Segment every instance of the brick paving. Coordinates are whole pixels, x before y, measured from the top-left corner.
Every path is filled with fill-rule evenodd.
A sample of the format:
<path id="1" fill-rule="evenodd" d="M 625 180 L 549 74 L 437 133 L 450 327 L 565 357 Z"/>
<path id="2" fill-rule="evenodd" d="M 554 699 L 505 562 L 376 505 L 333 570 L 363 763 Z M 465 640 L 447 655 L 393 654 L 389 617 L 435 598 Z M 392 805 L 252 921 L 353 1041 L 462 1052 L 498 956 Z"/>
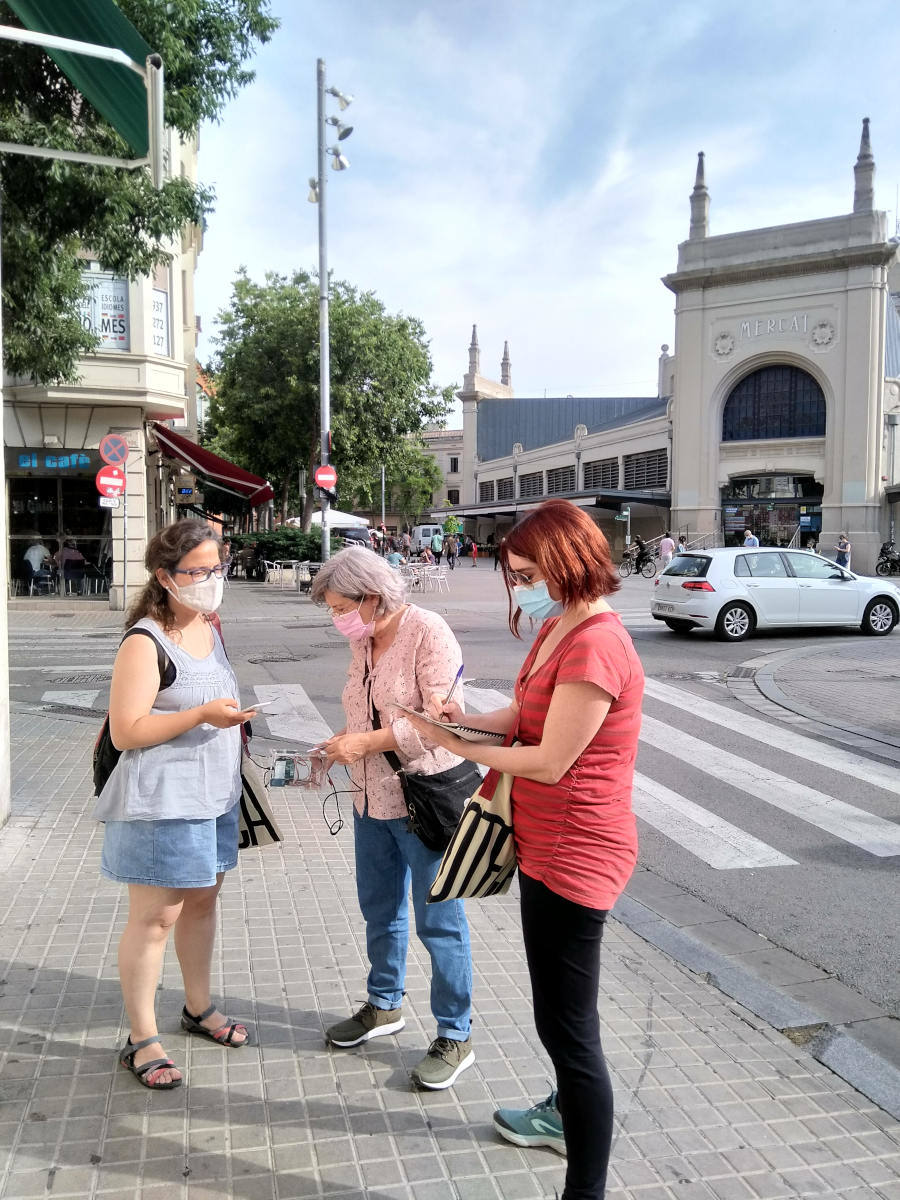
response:
<path id="1" fill-rule="evenodd" d="M 414 938 L 410 947 L 406 1028 L 397 1036 L 341 1053 L 325 1048 L 322 1028 L 365 998 L 365 936 L 356 903 L 350 828 L 329 835 L 316 796 L 275 792 L 274 803 L 286 839 L 282 848 L 245 852 L 223 891 L 213 982 L 224 1008 L 256 1026 L 257 1044 L 233 1052 L 186 1037 L 177 1027 L 182 999 L 174 951 L 168 951 L 157 1005 L 166 1048 L 185 1071 L 186 1085 L 172 1092 L 149 1093 L 115 1064 L 126 1033 L 116 971 L 116 945 L 125 917 L 125 891 L 99 877 L 101 829 L 90 817 L 89 759 L 97 722 L 15 711 L 12 716 L 13 814 L 0 839 L 0 1199 L 35 1197 L 280 1200 L 325 1196 L 377 1200 L 506 1200 L 551 1196 L 563 1185 L 563 1161 L 550 1150 L 519 1150 L 498 1138 L 489 1123 L 492 1109 L 546 1096 L 551 1070 L 533 1029 L 515 895 L 469 905 L 475 977 L 473 1036 L 478 1062 L 448 1093 L 412 1092 L 406 1074 L 431 1038 L 427 956 Z M 900 1200 L 900 1125 L 779 1032 L 613 920 L 605 942 L 601 997 L 604 1040 L 616 1088 L 617 1124 L 608 1196 L 613 1200 L 784 1200 L 822 1196 L 846 1200 Z M 234 588 L 228 613 L 245 621 L 303 620 L 293 597 Z M 119 628 L 118 614 L 81 610 L 72 618 L 80 627 Z M 39 628 L 47 613 L 27 608 L 11 613 L 13 629 Z"/>

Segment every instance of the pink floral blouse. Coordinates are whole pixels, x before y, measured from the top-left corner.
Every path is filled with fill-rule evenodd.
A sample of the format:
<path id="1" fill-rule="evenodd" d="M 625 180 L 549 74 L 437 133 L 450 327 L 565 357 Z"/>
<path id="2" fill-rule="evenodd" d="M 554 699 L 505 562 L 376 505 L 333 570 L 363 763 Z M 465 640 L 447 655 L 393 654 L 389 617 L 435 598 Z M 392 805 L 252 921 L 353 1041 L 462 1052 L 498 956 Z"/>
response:
<path id="1" fill-rule="evenodd" d="M 342 698 L 349 733 L 373 729 L 368 707 L 366 672 L 367 661 L 372 704 L 378 711 L 383 729 L 391 725 L 398 748 L 397 757 L 412 773 L 435 774 L 457 765 L 462 759 L 422 739 L 402 712 L 395 707 L 398 702 L 421 711 L 430 692 L 448 692 L 462 662 L 460 646 L 445 620 L 437 614 L 409 604 L 403 613 L 393 642 L 372 668 L 370 640 L 351 642 L 352 657 Z M 357 811 L 362 815 L 368 798 L 368 815 L 377 819 L 393 819 L 407 816 L 401 785 L 382 753 L 368 755 L 350 767 L 351 780 L 360 790 L 353 799 Z"/>

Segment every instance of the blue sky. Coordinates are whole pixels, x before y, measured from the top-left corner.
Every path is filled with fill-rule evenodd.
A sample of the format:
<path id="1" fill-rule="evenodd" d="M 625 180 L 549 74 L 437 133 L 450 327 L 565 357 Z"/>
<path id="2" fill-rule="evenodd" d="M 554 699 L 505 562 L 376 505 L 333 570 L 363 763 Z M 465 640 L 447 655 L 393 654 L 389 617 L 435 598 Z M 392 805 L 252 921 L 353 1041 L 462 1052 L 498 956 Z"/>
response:
<path id="1" fill-rule="evenodd" d="M 897 14 L 891 0 L 822 0 L 814 5 L 667 0 L 453 0 L 418 4 L 400 0 L 329 0 L 323 4 L 273 0 L 283 26 L 256 60 L 257 79 L 200 138 L 200 174 L 218 193 L 197 274 L 197 307 L 203 318 L 202 356 L 210 353 L 216 318 L 240 264 L 258 279 L 268 270 L 313 269 L 317 262 L 317 212 L 306 198 L 316 159 L 315 58 L 325 57 L 329 82 L 355 98 L 343 118 L 355 131 L 343 145 L 352 168 L 328 173 L 329 263 L 334 275 L 376 293 L 390 310 L 420 317 L 429 336 L 437 384 L 462 383 L 472 323 L 478 324 L 482 373 L 497 379 L 504 338 L 509 342 L 516 395 L 654 395 L 659 344 L 673 342 L 673 297 L 658 280 L 676 266 L 677 244 L 686 238 L 697 150 L 705 150 L 713 234 L 850 212 L 862 116 L 869 116 L 876 164 L 876 206 L 888 210 L 893 233 L 900 171 L 900 125 L 895 117 Z"/>

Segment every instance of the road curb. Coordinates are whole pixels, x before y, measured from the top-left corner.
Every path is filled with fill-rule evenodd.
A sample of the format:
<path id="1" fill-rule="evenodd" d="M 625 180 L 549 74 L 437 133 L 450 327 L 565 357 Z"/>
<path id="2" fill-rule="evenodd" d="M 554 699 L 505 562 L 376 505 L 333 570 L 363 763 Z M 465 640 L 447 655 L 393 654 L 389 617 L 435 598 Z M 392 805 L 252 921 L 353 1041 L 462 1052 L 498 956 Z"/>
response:
<path id="1" fill-rule="evenodd" d="M 803 1001 L 742 961 L 740 954 L 729 955 L 705 943 L 691 928 L 680 927 L 666 917 L 666 901 L 687 898 L 704 905 L 717 925 L 728 919 L 724 913 L 671 884 L 667 895 L 656 900 L 656 910 L 626 894 L 619 898 L 612 915 L 614 919 L 765 1021 L 796 1044 L 802 1045 L 812 1056 L 893 1117 L 900 1121 L 900 1021 L 870 1005 L 879 1015 L 842 1023 L 831 1018 L 826 1007 Z M 879 1021 L 879 1029 L 888 1028 L 887 1052 L 867 1044 L 867 1025 L 871 1020 Z M 787 955 L 796 962 L 799 978 L 812 971 L 823 977 L 823 983 L 833 979 L 790 952 L 777 948 L 780 959 Z M 776 947 L 761 936 L 761 944 Z"/>

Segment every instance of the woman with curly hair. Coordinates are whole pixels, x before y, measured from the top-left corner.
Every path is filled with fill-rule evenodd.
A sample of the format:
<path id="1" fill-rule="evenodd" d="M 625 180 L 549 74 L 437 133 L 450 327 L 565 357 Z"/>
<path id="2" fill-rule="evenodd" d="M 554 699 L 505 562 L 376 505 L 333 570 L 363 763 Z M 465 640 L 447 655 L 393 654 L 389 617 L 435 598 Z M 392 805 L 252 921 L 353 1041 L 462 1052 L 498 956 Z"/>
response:
<path id="1" fill-rule="evenodd" d="M 106 877 L 129 886 L 129 914 L 119 945 L 119 974 L 131 1032 L 119 1060 L 146 1087 L 157 1090 L 179 1087 L 183 1076 L 160 1044 L 154 1003 L 164 951 L 172 928 L 185 990 L 182 1029 L 232 1048 L 248 1041 L 247 1027 L 222 1015 L 210 998 L 210 977 L 218 895 L 225 874 L 237 864 L 241 749 L 240 727 L 253 713 L 240 710 L 237 683 L 211 616 L 221 603 L 227 566 L 217 534 L 201 520 L 181 520 L 164 528 L 149 541 L 144 561 L 150 578 L 127 615 L 125 634 L 116 657 L 111 685 L 109 718 L 112 741 L 122 754 L 99 796 L 95 816 L 106 823 L 100 871 Z"/>

